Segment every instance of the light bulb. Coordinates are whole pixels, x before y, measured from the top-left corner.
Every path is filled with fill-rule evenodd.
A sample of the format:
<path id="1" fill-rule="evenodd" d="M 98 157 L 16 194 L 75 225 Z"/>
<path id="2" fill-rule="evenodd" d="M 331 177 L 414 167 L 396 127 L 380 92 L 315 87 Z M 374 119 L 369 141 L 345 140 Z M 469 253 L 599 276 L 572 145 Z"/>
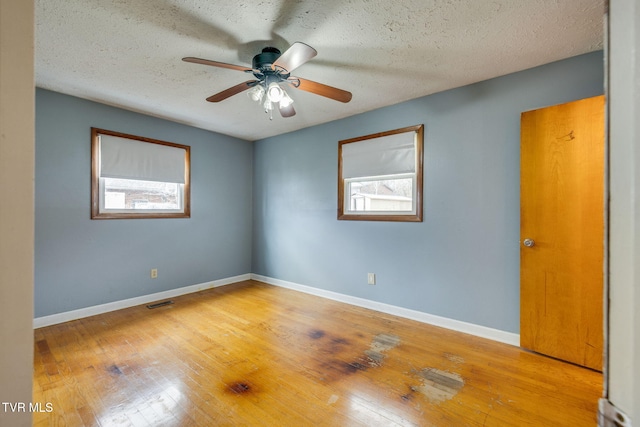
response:
<path id="1" fill-rule="evenodd" d="M 287 93 L 283 90 L 282 89 L 283 95 L 279 103 L 280 108 L 285 108 L 292 104 L 294 102 L 293 101 Z"/>
<path id="2" fill-rule="evenodd" d="M 265 90 L 263 86 L 259 85 L 258 85 L 253 87 L 253 88 L 249 90 L 248 95 L 253 101 L 260 102 L 263 96 L 264 96 Z"/>
<path id="3" fill-rule="evenodd" d="M 263 104 L 263 105 L 265 112 L 268 112 L 272 110 L 273 108 L 273 106 L 271 100 L 267 96 L 265 100 Z"/>
<path id="4" fill-rule="evenodd" d="M 284 91 L 280 87 L 276 82 L 273 82 L 269 84 L 267 91 L 267 95 L 270 101 L 276 103 L 280 101 L 282 99 Z"/>

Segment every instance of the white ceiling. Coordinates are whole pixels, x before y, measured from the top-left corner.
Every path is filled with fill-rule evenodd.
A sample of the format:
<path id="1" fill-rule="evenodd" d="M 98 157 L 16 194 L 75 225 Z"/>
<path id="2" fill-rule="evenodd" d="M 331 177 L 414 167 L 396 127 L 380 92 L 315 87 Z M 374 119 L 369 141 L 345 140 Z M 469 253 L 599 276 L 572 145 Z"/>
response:
<path id="1" fill-rule="evenodd" d="M 604 0 L 147 0 L 36 0 L 36 86 L 254 141 L 434 93 L 600 49 L 603 45 Z M 253 56 L 266 46 L 274 46 L 284 51 L 297 40 L 315 47 L 319 55 L 294 71 L 294 75 L 351 91 L 354 99 L 345 104 L 295 89 L 288 90 L 298 115 L 286 119 L 275 113 L 272 122 L 257 103 L 241 93 L 219 103 L 207 103 L 204 98 L 252 77 L 238 71 L 183 62 L 181 57 L 192 56 L 241 65 L 250 65 Z"/>

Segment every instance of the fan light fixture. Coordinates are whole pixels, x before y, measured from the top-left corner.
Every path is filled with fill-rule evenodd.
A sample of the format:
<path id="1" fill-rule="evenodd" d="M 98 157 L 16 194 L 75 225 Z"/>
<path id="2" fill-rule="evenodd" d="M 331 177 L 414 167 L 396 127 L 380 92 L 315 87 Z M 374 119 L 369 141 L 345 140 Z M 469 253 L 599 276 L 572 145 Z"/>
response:
<path id="1" fill-rule="evenodd" d="M 258 84 L 247 92 L 249 98 L 256 102 L 261 103 L 266 113 L 270 113 L 270 119 L 274 118 L 272 115 L 274 107 L 274 104 L 278 104 L 279 108 L 285 108 L 289 106 L 293 103 L 293 100 L 277 82 L 271 82 L 265 90 L 266 84 Z"/>

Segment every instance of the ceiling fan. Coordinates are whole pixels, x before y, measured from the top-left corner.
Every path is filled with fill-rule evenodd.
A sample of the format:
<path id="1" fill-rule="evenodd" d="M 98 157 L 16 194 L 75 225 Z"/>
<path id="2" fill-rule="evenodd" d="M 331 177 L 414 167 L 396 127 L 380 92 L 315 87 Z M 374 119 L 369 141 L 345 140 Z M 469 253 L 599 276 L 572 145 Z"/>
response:
<path id="1" fill-rule="evenodd" d="M 248 94 L 251 99 L 261 104 L 272 119 L 273 105 L 277 105 L 282 117 L 290 117 L 296 114 L 292 105 L 293 101 L 280 84 L 285 84 L 301 90 L 309 92 L 345 103 L 349 102 L 353 98 L 351 93 L 334 87 L 298 77 L 290 76 L 291 72 L 317 55 L 317 51 L 312 47 L 300 42 L 295 42 L 283 54 L 275 47 L 266 47 L 258 54 L 253 57 L 252 68 L 193 57 L 182 58 L 183 61 L 231 69 L 253 74 L 256 79 L 246 81 L 206 98 L 210 102 L 219 102 L 248 89 Z"/>

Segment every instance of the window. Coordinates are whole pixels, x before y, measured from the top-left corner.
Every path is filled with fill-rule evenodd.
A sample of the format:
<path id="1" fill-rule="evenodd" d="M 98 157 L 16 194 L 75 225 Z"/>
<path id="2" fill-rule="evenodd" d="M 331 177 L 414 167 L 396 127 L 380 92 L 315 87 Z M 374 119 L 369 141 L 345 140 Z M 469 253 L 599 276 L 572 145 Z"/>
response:
<path id="1" fill-rule="evenodd" d="M 339 141 L 338 156 L 338 180 L 339 184 L 338 197 L 338 219 L 343 220 L 410 221 L 417 222 L 422 221 L 423 149 L 423 125 L 409 127 L 351 139 Z"/>
<path id="2" fill-rule="evenodd" d="M 190 217 L 190 147 L 172 143 L 115 132 L 92 128 L 92 174 L 91 219 L 143 218 L 179 218 Z"/>

